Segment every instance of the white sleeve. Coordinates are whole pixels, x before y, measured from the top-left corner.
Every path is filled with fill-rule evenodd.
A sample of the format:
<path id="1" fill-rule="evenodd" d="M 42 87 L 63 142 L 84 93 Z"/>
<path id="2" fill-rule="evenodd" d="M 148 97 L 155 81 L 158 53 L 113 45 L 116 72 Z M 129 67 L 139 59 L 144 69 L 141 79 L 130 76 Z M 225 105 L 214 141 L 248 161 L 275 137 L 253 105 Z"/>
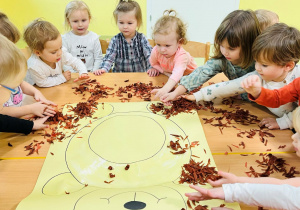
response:
<path id="1" fill-rule="evenodd" d="M 68 52 L 67 52 L 66 48 L 63 47 L 62 51 L 62 63 L 63 65 L 67 65 L 72 66 L 73 69 L 79 72 L 80 75 L 84 73 L 87 73 L 87 69 L 84 63 L 79 59 L 73 56 Z"/>
<path id="2" fill-rule="evenodd" d="M 37 70 L 32 68 L 29 68 L 28 71 L 29 71 L 32 78 L 36 85 L 40 87 L 50 87 L 58 85 L 63 83 L 67 81 L 63 75 L 64 74 L 58 74 L 54 76 L 49 76 L 42 71 Z"/>
<path id="3" fill-rule="evenodd" d="M 300 187 L 295 187 L 288 185 L 275 185 L 269 184 L 237 183 L 234 184 L 223 184 L 222 186 L 224 190 L 225 198 L 225 202 L 241 202 L 247 205 L 252 205 L 264 207 L 269 208 L 279 209 L 294 210 L 300 210 Z"/>
<path id="4" fill-rule="evenodd" d="M 94 49 L 94 62 L 92 71 L 94 71 L 100 68 L 100 66 L 103 60 L 103 56 L 101 47 L 99 37 L 99 35 L 96 40 L 95 38 Z"/>
<path id="5" fill-rule="evenodd" d="M 245 91 L 241 86 L 241 82 L 246 78 L 251 75 L 260 75 L 255 71 L 254 71 L 236 79 L 211 85 L 200 89 L 199 91 L 193 94 L 195 97 L 197 102 L 202 101 L 210 101 L 217 98 L 224 98 L 236 95 L 238 95 L 245 92 Z"/>
<path id="6" fill-rule="evenodd" d="M 287 128 L 292 129 L 293 127 L 292 116 L 292 112 L 288 112 L 290 113 L 285 114 L 280 118 L 276 118 L 276 120 L 281 130 L 285 129 L 289 129 Z"/>

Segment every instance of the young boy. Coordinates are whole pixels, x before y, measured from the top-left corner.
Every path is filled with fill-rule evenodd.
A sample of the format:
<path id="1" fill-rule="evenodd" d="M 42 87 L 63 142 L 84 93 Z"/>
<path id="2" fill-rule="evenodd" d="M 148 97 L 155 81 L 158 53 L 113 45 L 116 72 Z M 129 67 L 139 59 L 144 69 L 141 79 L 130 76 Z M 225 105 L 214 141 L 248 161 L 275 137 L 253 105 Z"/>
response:
<path id="1" fill-rule="evenodd" d="M 260 178 L 238 177 L 233 174 L 219 171 L 219 175 L 223 177 L 222 179 L 215 181 L 208 181 L 213 187 L 220 186 L 222 187 L 210 189 L 206 189 L 191 185 L 189 186 L 199 192 L 187 193 L 185 194 L 189 200 L 197 200 L 195 201 L 214 199 L 222 199 L 228 202 L 241 202 L 250 205 L 254 205 L 268 208 L 281 209 L 300 209 L 300 199 L 298 199 L 300 195 L 300 177 L 280 180 L 280 179 L 265 177 Z M 293 113 L 294 127 L 297 133 L 292 136 L 293 143 L 292 143 L 296 151 L 296 155 L 300 158 L 300 108 L 298 107 Z"/>
<path id="2" fill-rule="evenodd" d="M 276 23 L 263 31 L 262 34 L 257 37 L 253 44 L 252 52 L 253 56 L 256 61 L 255 67 L 256 71 L 243 76 L 234 80 L 215 84 L 204 88 L 190 96 L 186 96 L 187 100 L 206 101 L 210 101 L 216 98 L 222 98 L 236 95 L 246 92 L 240 84 L 243 80 L 251 75 L 256 75 L 261 78 L 261 86 L 270 89 L 275 89 L 280 88 L 292 82 L 295 78 L 300 77 L 300 70 L 298 65 L 294 65 L 299 61 L 300 55 L 300 33 L 296 28 L 290 27 L 283 23 Z M 264 118 L 259 125 L 268 127 L 270 129 L 282 129 L 293 128 L 291 112 L 298 106 L 294 103 L 289 103 L 276 109 L 268 108 L 268 109 L 280 118 Z"/>
<path id="3" fill-rule="evenodd" d="M 62 72 L 63 65 L 68 65 L 79 72 L 79 78 L 75 80 L 88 78 L 87 69 L 82 61 L 74 57 L 63 48 L 62 50 L 62 39 L 60 34 L 56 27 L 50 23 L 46 21 L 39 20 L 37 19 L 30 23 L 25 30 L 24 35 L 24 39 L 30 48 L 32 52 L 31 56 L 27 61 L 29 73 L 33 81 L 28 81 L 30 84 L 34 83 L 40 87 L 50 87 L 58 85 L 63 83 L 71 79 L 71 71 Z"/>

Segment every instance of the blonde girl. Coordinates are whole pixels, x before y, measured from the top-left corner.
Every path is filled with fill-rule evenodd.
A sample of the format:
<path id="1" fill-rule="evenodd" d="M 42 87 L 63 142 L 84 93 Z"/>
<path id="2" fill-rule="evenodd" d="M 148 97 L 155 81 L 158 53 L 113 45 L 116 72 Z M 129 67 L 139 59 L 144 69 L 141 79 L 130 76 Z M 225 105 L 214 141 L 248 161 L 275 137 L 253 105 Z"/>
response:
<path id="1" fill-rule="evenodd" d="M 255 70 L 253 57 L 251 52 L 253 43 L 255 39 L 260 33 L 260 29 L 258 21 L 253 11 L 235 10 L 226 16 L 216 31 L 214 43 L 214 55 L 206 64 L 197 68 L 189 75 L 181 77 L 180 84 L 175 90 L 160 97 L 163 102 L 166 102 L 174 100 L 187 91 L 190 91 L 198 87 L 217 74 L 223 72 L 229 80 L 235 79 Z"/>
<path id="2" fill-rule="evenodd" d="M 0 111 L 2 111 L 4 102 L 7 101 L 11 94 L 22 82 L 26 74 L 26 60 L 24 56 L 20 50 L 7 38 L 0 34 L 0 96 Z M 11 132 L 29 134 L 33 130 L 42 129 L 48 126 L 44 124 L 48 117 L 44 117 L 37 120 L 33 121 L 26 120 L 13 117 L 2 114 L 0 114 L 0 132 Z"/>
<path id="3" fill-rule="evenodd" d="M 114 18 L 119 29 L 120 33 L 113 37 L 110 41 L 110 43 L 105 56 L 99 70 L 94 72 L 95 75 L 99 75 L 110 70 L 114 63 L 114 66 L 111 72 L 144 72 L 151 68 L 149 61 L 150 54 L 152 49 L 146 37 L 141 33 L 137 32 L 137 29 L 141 26 L 142 22 L 142 14 L 141 9 L 139 5 L 136 1 L 131 0 L 123 1 L 125 0 L 120 0 L 118 5 L 113 13 Z"/>
<path id="4" fill-rule="evenodd" d="M 0 113 L 14 117 L 21 117 L 30 114 L 36 115 L 40 117 L 49 116 L 53 116 L 55 113 L 54 109 L 49 105 L 56 105 L 52 102 L 47 100 L 40 91 L 28 83 L 23 80 L 16 88 L 11 90 L 11 94 L 9 98 L 2 106 Z M 5 14 L 0 12 L 0 34 L 4 35 L 7 38 L 14 43 L 18 42 L 20 38 L 20 34 L 18 30 L 14 24 L 10 22 L 8 18 Z M 26 105 L 22 105 L 22 103 L 24 98 L 24 94 L 32 96 L 36 99 L 36 103 Z M 8 67 L 6 71 L 11 71 Z"/>
<path id="5" fill-rule="evenodd" d="M 154 76 L 158 76 L 161 72 L 171 77 L 161 89 L 157 89 L 152 92 L 157 95 L 154 97 L 159 97 L 167 93 L 178 83 L 182 76 L 191 73 L 197 66 L 192 56 L 181 47 L 187 43 L 186 32 L 186 26 L 176 15 L 176 11 L 172 10 L 165 10 L 163 16 L 156 23 L 153 31 L 153 35 L 156 45 L 151 52 L 150 61 L 152 68 L 147 71 L 147 72 L 150 77 Z"/>
<path id="6" fill-rule="evenodd" d="M 81 1 L 72 1 L 67 4 L 65 11 L 65 25 L 67 30 L 71 30 L 67 33 L 62 35 L 63 45 L 67 50 L 70 53 L 75 57 L 81 59 L 86 66 L 88 71 L 91 72 L 98 70 L 103 59 L 102 52 L 100 44 L 99 37 L 96 33 L 88 30 L 89 25 L 91 18 L 91 13 L 89 8 L 85 2 Z M 71 69 L 73 68 L 65 66 L 65 69 Z"/>
<path id="7" fill-rule="evenodd" d="M 261 31 L 265 30 L 268 27 L 275 24 L 275 23 L 279 23 L 279 17 L 275 12 L 263 9 L 257 9 L 259 10 L 255 10 L 255 14 L 259 22 L 260 27 Z"/>

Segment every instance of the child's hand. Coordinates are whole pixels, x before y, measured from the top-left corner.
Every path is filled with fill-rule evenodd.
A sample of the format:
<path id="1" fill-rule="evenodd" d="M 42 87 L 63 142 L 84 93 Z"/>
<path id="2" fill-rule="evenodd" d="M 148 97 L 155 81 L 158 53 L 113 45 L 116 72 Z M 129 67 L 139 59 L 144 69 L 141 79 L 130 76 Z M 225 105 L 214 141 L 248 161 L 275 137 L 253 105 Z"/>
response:
<path id="1" fill-rule="evenodd" d="M 151 77 L 155 77 L 159 75 L 161 73 L 159 71 L 153 68 L 147 70 L 147 74 Z"/>
<path id="2" fill-rule="evenodd" d="M 45 125 L 44 122 L 50 117 L 48 116 L 41 118 L 37 120 L 34 120 L 33 122 L 34 124 L 32 130 L 37 130 L 47 128 L 49 127 L 49 125 Z"/>
<path id="3" fill-rule="evenodd" d="M 181 97 L 190 101 L 196 101 L 196 99 L 194 95 L 182 95 Z"/>
<path id="4" fill-rule="evenodd" d="M 235 175 L 234 174 L 221 171 L 218 171 L 218 175 L 221 176 L 222 176 L 222 178 L 218 180 L 214 181 L 208 180 L 208 183 L 214 187 L 218 186 L 222 186 L 220 185 L 224 184 L 237 183 L 238 179 L 239 178 Z"/>
<path id="5" fill-rule="evenodd" d="M 95 70 L 93 73 L 98 76 L 107 72 L 106 71 L 105 69 L 97 69 L 99 70 Z"/>
<path id="6" fill-rule="evenodd" d="M 71 72 L 69 71 L 65 71 L 63 74 L 63 75 L 67 81 L 71 79 Z"/>
<path id="7" fill-rule="evenodd" d="M 51 101 L 46 99 L 43 94 L 39 91 L 36 91 L 36 93 L 34 95 L 35 100 L 39 102 L 43 102 L 44 104 L 56 106 L 58 105 L 56 104 L 55 103 Z"/>
<path id="8" fill-rule="evenodd" d="M 151 94 L 155 94 L 154 99 L 159 98 L 160 98 L 168 93 L 164 88 L 159 88 L 161 89 L 153 89 L 151 92 Z"/>
<path id="9" fill-rule="evenodd" d="M 36 102 L 38 103 L 34 103 L 30 105 L 27 105 L 31 107 L 31 113 L 37 116 L 41 117 L 50 116 L 54 116 L 55 112 L 56 113 L 54 109 L 52 107 L 42 103 L 43 102 Z"/>
<path id="10" fill-rule="evenodd" d="M 214 199 L 225 199 L 224 191 L 222 187 L 218 188 L 208 189 L 202 188 L 194 185 L 190 185 L 189 184 L 190 188 L 194 189 L 199 192 L 185 193 L 185 196 L 187 196 L 189 200 L 193 200 L 198 201 Z"/>
<path id="11" fill-rule="evenodd" d="M 88 79 L 89 77 L 90 76 L 86 73 L 82 73 L 84 74 L 81 74 L 78 78 L 73 81 L 76 82 L 80 80 Z"/>
<path id="12" fill-rule="evenodd" d="M 160 97 L 160 100 L 165 103 L 172 101 L 179 99 L 178 98 L 175 92 L 173 91 L 174 92 L 167 93 Z"/>
<path id="13" fill-rule="evenodd" d="M 255 99 L 258 98 L 261 92 L 261 82 L 260 78 L 256 75 L 252 75 L 243 80 L 241 84 L 242 88 L 244 88 L 245 91 L 252 95 Z"/>
<path id="14" fill-rule="evenodd" d="M 280 129 L 279 125 L 278 124 L 276 119 L 274 118 L 263 118 L 259 124 L 260 127 L 264 126 L 269 129 Z"/>

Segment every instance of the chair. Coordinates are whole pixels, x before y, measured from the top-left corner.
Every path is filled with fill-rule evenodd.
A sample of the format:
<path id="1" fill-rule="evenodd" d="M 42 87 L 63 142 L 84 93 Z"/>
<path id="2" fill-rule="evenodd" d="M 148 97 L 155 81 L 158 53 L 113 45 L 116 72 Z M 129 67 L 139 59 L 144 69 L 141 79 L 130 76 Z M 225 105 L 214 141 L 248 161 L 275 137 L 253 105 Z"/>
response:
<path id="1" fill-rule="evenodd" d="M 148 39 L 149 44 L 153 47 L 156 45 L 154 40 L 152 39 Z"/>
<path id="2" fill-rule="evenodd" d="M 24 55 L 27 61 L 29 59 L 31 55 L 31 51 L 29 47 L 27 46 L 24 48 L 20 49 L 21 51 Z"/>
<path id="3" fill-rule="evenodd" d="M 109 40 L 105 40 L 99 39 L 100 41 L 100 43 L 103 55 L 104 54 L 106 54 L 106 51 L 109 45 Z"/>
<path id="4" fill-rule="evenodd" d="M 187 44 L 182 46 L 187 52 L 189 52 L 192 57 L 197 58 L 204 58 L 204 63 L 206 63 L 209 58 L 210 50 L 210 42 L 203 43 L 192 41 L 188 41 Z"/>

